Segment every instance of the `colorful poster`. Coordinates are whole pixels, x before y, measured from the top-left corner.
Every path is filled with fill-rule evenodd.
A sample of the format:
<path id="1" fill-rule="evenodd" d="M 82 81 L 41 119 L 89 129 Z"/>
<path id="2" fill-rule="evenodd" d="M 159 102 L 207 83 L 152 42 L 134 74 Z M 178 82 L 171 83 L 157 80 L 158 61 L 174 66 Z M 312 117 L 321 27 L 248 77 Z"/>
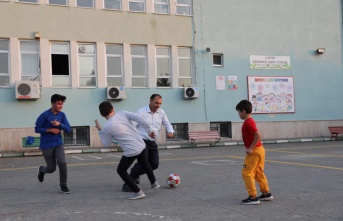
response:
<path id="1" fill-rule="evenodd" d="M 228 89 L 231 90 L 236 90 L 238 89 L 238 85 L 237 76 L 228 76 Z"/>
<path id="2" fill-rule="evenodd" d="M 266 56 L 254 55 L 250 55 L 250 69 L 282 69 L 286 70 L 291 68 L 290 59 L 290 57 L 288 56 Z"/>
<path id="3" fill-rule="evenodd" d="M 219 90 L 225 90 L 225 76 L 216 76 L 216 89 Z"/>
<path id="4" fill-rule="evenodd" d="M 293 77 L 254 77 L 248 76 L 248 91 L 249 101 L 253 104 L 253 109 L 252 113 L 290 113 L 295 112 L 294 87 Z"/>

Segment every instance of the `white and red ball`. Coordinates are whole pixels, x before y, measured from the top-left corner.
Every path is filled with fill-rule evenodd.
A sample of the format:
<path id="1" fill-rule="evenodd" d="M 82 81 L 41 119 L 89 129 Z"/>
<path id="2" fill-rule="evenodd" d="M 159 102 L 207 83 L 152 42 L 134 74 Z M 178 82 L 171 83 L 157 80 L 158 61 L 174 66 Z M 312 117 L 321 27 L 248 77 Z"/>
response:
<path id="1" fill-rule="evenodd" d="M 178 174 L 174 173 L 172 173 L 172 175 L 171 173 L 167 179 L 167 184 L 171 187 L 177 187 L 180 183 L 181 182 L 180 177 Z"/>

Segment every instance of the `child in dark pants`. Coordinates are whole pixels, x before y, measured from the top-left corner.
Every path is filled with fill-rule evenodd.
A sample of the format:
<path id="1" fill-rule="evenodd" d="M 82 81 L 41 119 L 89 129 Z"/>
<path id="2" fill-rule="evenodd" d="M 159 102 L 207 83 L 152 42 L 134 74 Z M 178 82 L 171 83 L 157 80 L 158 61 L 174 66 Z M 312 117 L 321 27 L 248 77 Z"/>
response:
<path id="1" fill-rule="evenodd" d="M 154 136 L 153 132 L 147 122 L 141 117 L 138 114 L 125 111 L 114 112 L 113 106 L 108 102 L 102 102 L 99 107 L 100 114 L 108 120 L 102 128 L 96 120 L 96 126 L 99 131 L 99 135 L 103 144 L 106 146 L 110 146 L 112 142 L 112 137 L 118 142 L 124 153 L 117 168 L 117 172 L 125 183 L 128 185 L 133 192 L 129 194 L 128 199 L 139 199 L 145 197 L 145 195 L 136 184 L 133 179 L 127 172 L 128 168 L 132 165 L 135 159 L 142 165 L 148 176 L 152 189 L 156 189 L 161 186 L 157 183 L 152 169 L 147 160 L 145 144 L 141 138 L 135 126 L 132 121 L 136 122 L 144 127 L 149 136 Z"/>
<path id="2" fill-rule="evenodd" d="M 260 204 L 260 200 L 269 201 L 273 199 L 273 197 L 269 190 L 268 182 L 264 172 L 265 150 L 260 140 L 261 136 L 251 115 L 252 111 L 252 105 L 250 101 L 246 100 L 242 100 L 237 104 L 236 109 L 240 117 L 244 122 L 242 126 L 242 133 L 244 144 L 246 148 L 246 155 L 242 171 L 242 175 L 249 197 L 241 202 L 244 204 L 249 205 L 249 204 L 256 205 Z M 257 193 L 255 185 L 255 180 L 258 182 L 262 195 L 257 198 Z"/>

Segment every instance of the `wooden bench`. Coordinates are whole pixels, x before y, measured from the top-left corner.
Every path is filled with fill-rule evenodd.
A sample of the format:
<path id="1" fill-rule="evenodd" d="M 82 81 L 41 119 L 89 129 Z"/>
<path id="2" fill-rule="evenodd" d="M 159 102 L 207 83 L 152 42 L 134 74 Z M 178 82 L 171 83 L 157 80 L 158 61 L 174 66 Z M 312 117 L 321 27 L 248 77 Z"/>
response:
<path id="1" fill-rule="evenodd" d="M 219 131 L 190 131 L 192 132 L 188 132 L 189 139 L 192 143 L 193 141 L 193 146 L 194 148 L 196 146 L 195 142 L 198 141 L 207 141 L 214 140 L 214 144 L 215 144 L 220 141 L 221 138 L 218 132 Z"/>
<path id="2" fill-rule="evenodd" d="M 334 137 L 337 141 L 337 137 L 339 134 L 343 134 L 343 126 L 331 126 L 333 127 L 328 127 L 331 134 L 331 141 Z"/>

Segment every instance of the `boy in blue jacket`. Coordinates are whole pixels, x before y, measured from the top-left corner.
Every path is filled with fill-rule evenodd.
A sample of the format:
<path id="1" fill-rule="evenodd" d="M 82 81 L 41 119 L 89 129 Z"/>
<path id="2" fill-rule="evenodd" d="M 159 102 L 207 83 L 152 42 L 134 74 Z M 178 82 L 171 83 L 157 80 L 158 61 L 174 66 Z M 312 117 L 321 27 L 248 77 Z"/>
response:
<path id="1" fill-rule="evenodd" d="M 43 182 L 45 173 L 53 173 L 56 169 L 56 163 L 59 168 L 61 193 L 70 194 L 70 191 L 67 186 L 67 168 L 63 143 L 62 136 L 62 130 L 68 133 L 71 131 L 70 125 L 65 114 L 61 111 L 66 98 L 65 96 L 57 94 L 53 94 L 51 98 L 51 108 L 45 111 L 38 117 L 36 121 L 35 132 L 41 134 L 40 139 L 40 145 L 39 149 L 41 149 L 43 155 L 46 162 L 47 166 L 40 166 L 38 169 L 38 178 L 39 182 Z"/>

